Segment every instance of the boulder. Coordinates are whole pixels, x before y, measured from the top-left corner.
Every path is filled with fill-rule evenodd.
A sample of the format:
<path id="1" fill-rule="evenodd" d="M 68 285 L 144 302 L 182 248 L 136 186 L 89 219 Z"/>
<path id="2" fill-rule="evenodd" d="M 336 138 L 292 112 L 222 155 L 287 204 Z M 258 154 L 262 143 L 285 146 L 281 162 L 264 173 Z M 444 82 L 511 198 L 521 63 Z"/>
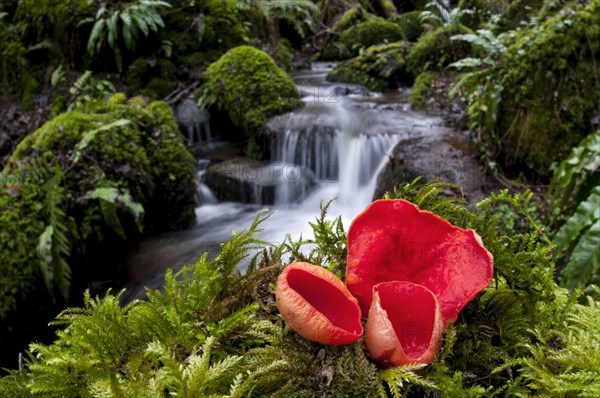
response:
<path id="1" fill-rule="evenodd" d="M 479 152 L 476 146 L 465 136 L 451 131 L 443 131 L 443 133 L 410 138 L 400 141 L 393 150 L 387 163 L 379 173 L 374 198 L 382 198 L 385 193 L 393 190 L 396 186 L 413 181 L 417 177 L 421 177 L 423 181 L 435 180 L 459 185 L 469 203 L 475 203 L 484 198 L 486 193 L 492 190 L 495 186 L 483 172 L 477 160 Z"/>
<path id="2" fill-rule="evenodd" d="M 206 172 L 205 183 L 220 201 L 232 201 L 257 204 L 292 203 L 301 200 L 315 184 L 313 173 L 308 169 L 296 165 L 273 162 L 269 163 L 247 158 L 239 158 L 212 165 Z"/>

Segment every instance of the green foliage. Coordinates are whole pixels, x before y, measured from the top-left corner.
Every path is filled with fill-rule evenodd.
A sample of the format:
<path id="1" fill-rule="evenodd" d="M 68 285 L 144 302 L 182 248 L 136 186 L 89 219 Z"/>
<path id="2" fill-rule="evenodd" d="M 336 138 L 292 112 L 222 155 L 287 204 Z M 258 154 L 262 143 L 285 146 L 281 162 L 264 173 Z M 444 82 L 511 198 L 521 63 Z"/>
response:
<path id="1" fill-rule="evenodd" d="M 64 199 L 61 185 L 62 172 L 58 166 L 54 166 L 53 175 L 46 179 L 42 190 L 46 192 L 46 196 L 43 203 L 45 216 L 48 223 L 43 233 L 40 235 L 37 249 L 40 259 L 40 266 L 45 284 L 50 293 L 54 291 L 54 285 L 63 297 L 67 298 L 69 294 L 70 280 L 71 270 L 66 260 L 71 251 L 71 244 L 67 238 L 68 230 L 64 223 L 65 215 L 62 208 Z"/>
<path id="2" fill-rule="evenodd" d="M 567 264 L 561 273 L 561 282 L 563 286 L 573 289 L 591 284 L 600 284 L 600 187 L 598 183 L 600 179 L 600 130 L 583 139 L 577 147 L 573 148 L 569 156 L 558 165 L 548 190 L 549 208 L 559 214 L 550 214 L 549 223 L 556 223 L 564 220 L 564 223 L 557 232 L 555 237 L 556 251 L 556 256 L 559 260 L 565 253 L 569 252 Z"/>
<path id="3" fill-rule="evenodd" d="M 552 335 L 546 337 L 540 336 L 538 330 L 534 331 L 539 342 L 527 345 L 530 356 L 513 361 L 522 366 L 518 377 L 521 382 L 537 392 L 539 396 L 558 397 L 598 397 L 600 392 L 600 303 L 588 297 L 588 305 L 575 304 L 571 312 L 567 315 L 566 320 L 555 327 Z"/>
<path id="4" fill-rule="evenodd" d="M 387 88 L 397 86 L 399 82 L 408 80 L 405 68 L 405 59 L 410 49 L 410 43 L 403 41 L 393 43 L 371 46 L 360 55 L 350 60 L 341 63 L 327 75 L 327 80 L 335 82 L 341 82 L 352 83 L 362 85 L 374 91 L 383 91 Z"/>
<path id="5" fill-rule="evenodd" d="M 353 8 L 350 8 L 341 15 L 335 24 L 331 28 L 332 32 L 340 33 L 348 29 L 357 24 L 368 20 L 374 17 L 373 15 L 368 13 L 361 7 Z"/>
<path id="6" fill-rule="evenodd" d="M 283 1 L 277 0 L 241 0 L 235 5 L 244 11 L 255 10 L 266 20 L 266 24 L 270 26 L 266 29 L 273 33 L 273 30 L 278 30 L 277 26 L 283 21 L 289 24 L 296 33 L 302 38 L 306 38 L 308 33 L 311 33 L 315 27 L 315 16 L 319 11 L 319 5 L 311 0 L 287 0 Z"/>
<path id="7" fill-rule="evenodd" d="M 422 23 L 420 19 L 421 11 L 412 11 L 394 16 L 388 19 L 399 25 L 403 32 L 405 39 L 411 41 L 415 41 L 422 35 L 423 31 Z"/>
<path id="8" fill-rule="evenodd" d="M 597 91 L 599 79 L 596 65 L 600 30 L 600 2 L 593 0 L 586 3 L 577 2 L 569 3 L 559 12 L 505 36 L 502 41 L 507 50 L 499 56 L 493 66 L 476 72 L 465 87 L 470 99 L 469 115 L 471 128 L 479 131 L 488 151 L 498 157 L 507 168 L 525 169 L 536 175 L 544 177 L 549 175 L 551 163 L 565 156 L 571 148 L 592 131 L 591 121 L 598 108 L 598 97 L 590 93 Z"/>
<path id="9" fill-rule="evenodd" d="M 165 26 L 162 18 L 159 12 L 161 8 L 168 8 L 172 5 L 166 1 L 156 0 L 135 0 L 130 4 L 118 4 L 115 9 L 111 9 L 109 4 L 103 3 L 99 5 L 95 17 L 83 20 L 80 24 L 94 23 L 87 44 L 87 50 L 92 56 L 100 53 L 104 46 L 108 45 L 114 53 L 115 62 L 120 73 L 123 68 L 123 60 L 122 49 L 123 45 L 129 52 L 135 52 L 140 33 L 147 38 L 150 33 L 156 33 Z M 89 5 L 95 5 L 95 0 L 88 0 Z"/>
<path id="10" fill-rule="evenodd" d="M 16 149 L 4 170 L 0 192 L 0 243 L 3 260 L 0 264 L 3 277 L 0 283 L 0 316 L 4 319 L 30 303 L 47 300 L 44 285 L 48 287 L 50 297 L 68 297 L 70 288 L 69 274 L 80 275 L 84 272 L 108 275 L 117 273 L 115 265 L 130 240 L 138 239 L 141 229 L 152 232 L 187 226 L 194 222 L 195 194 L 195 162 L 185 147 L 169 106 L 163 103 L 153 103 L 146 107 L 117 104 L 108 105 L 95 103 L 78 110 L 61 114 L 24 139 Z M 9 342 L 14 338 L 10 333 L 20 334 L 21 324 L 13 324 L 10 329 L 3 330 L 2 341 Z M 108 253 L 103 245 L 111 246 L 112 250 Z"/>
<path id="11" fill-rule="evenodd" d="M 0 12 L 0 91 L 4 95 L 15 94 L 21 97 L 25 95 L 25 88 L 27 81 L 31 79 L 31 73 L 28 71 L 29 63 L 26 58 L 26 49 L 25 45 L 21 40 L 20 30 L 23 27 L 8 20 L 9 15 L 5 12 Z"/>
<path id="12" fill-rule="evenodd" d="M 427 33 L 420 37 L 413 47 L 407 58 L 407 70 L 415 77 L 426 71 L 437 71 L 441 70 L 450 64 L 466 57 L 473 53 L 472 47 L 467 43 L 451 40 L 451 37 L 457 34 L 466 32 L 459 27 L 450 25 L 440 27 Z"/>
<path id="13" fill-rule="evenodd" d="M 381 18 L 371 18 L 366 21 L 358 24 L 342 32 L 340 36 L 340 43 L 344 44 L 350 51 L 354 55 L 358 55 L 362 49 L 378 44 L 395 42 L 404 39 L 403 31 L 400 27 L 392 22 L 387 21 Z"/>
<path id="14" fill-rule="evenodd" d="M 446 93 L 440 89 L 439 78 L 440 80 L 440 74 L 432 71 L 427 71 L 418 75 L 413 84 L 409 97 L 409 102 L 415 109 L 422 109 L 426 108 L 429 102 L 433 100 L 441 102 L 446 102 Z"/>
<path id="15" fill-rule="evenodd" d="M 259 215 L 248 231 L 233 235 L 232 240 L 223 244 L 220 256 L 209 262 L 204 254 L 196 264 L 184 268 L 177 275 L 167 272 L 164 293 L 148 291 L 148 302 L 135 302 L 123 308 L 118 307 L 118 298 L 109 294 L 102 299 L 86 298 L 86 308 L 64 311 L 57 320 L 65 327 L 52 345 L 32 344 L 32 355 L 23 371 L 14 371 L 0 380 L 0 390 L 23 395 L 58 396 L 182 396 L 313 397 L 318 396 L 402 397 L 425 396 L 457 397 L 520 396 L 597 396 L 599 357 L 599 304 L 580 305 L 553 281 L 552 245 L 529 210 L 532 194 L 497 194 L 470 210 L 460 198 L 444 197 L 448 184 L 414 182 L 398 188 L 386 197 L 407 199 L 463 228 L 475 228 L 494 257 L 495 275 L 490 286 L 464 309 L 456 324 L 448 324 L 442 350 L 434 363 L 426 367 L 412 365 L 391 369 L 379 369 L 369 358 L 362 340 L 346 346 L 325 346 L 303 339 L 284 325 L 275 307 L 273 285 L 284 261 L 310 261 L 322 264 L 343 277 L 346 253 L 346 236 L 340 218 L 328 219 L 326 205 L 312 226 L 315 238 L 304 241 L 288 241 L 280 247 L 271 247 L 255 237 L 265 216 Z M 511 205 L 530 228 L 522 232 L 506 234 L 494 211 L 499 204 Z M 251 264 L 244 276 L 236 270 L 241 263 L 249 260 Z"/>
<path id="16" fill-rule="evenodd" d="M 110 82 L 105 80 L 98 80 L 92 77 L 92 72 L 88 70 L 83 73 L 73 84 L 69 89 L 69 93 L 71 96 L 67 110 L 70 111 L 80 108 L 91 101 L 105 99 L 116 92 L 114 85 Z M 55 77 L 53 79 L 59 79 L 59 77 Z"/>
<path id="17" fill-rule="evenodd" d="M 441 1 L 433 0 L 426 4 L 425 9 L 421 12 L 420 17 L 421 23 L 429 25 L 435 28 L 446 26 L 451 29 L 460 30 L 469 30 L 466 26 L 462 24 L 462 21 L 466 16 L 474 14 L 473 10 L 460 7 L 455 7 L 451 9 L 447 9 L 445 5 Z"/>
<path id="18" fill-rule="evenodd" d="M 244 132 L 249 139 L 248 149 L 257 142 L 267 120 L 271 117 L 294 109 L 301 106 L 298 90 L 293 82 L 287 75 L 266 53 L 249 46 L 242 46 L 233 49 L 224 54 L 220 59 L 209 66 L 205 73 L 205 84 L 203 88 L 203 98 L 205 104 L 213 104 L 228 114 L 233 124 Z"/>
<path id="19" fill-rule="evenodd" d="M 202 24 L 197 25 L 198 30 L 203 32 L 201 39 L 203 45 L 209 48 L 228 49 L 243 44 L 247 42 L 245 30 L 240 13 L 240 8 L 235 0 L 207 0 L 204 5 L 207 16 L 202 20 Z"/>

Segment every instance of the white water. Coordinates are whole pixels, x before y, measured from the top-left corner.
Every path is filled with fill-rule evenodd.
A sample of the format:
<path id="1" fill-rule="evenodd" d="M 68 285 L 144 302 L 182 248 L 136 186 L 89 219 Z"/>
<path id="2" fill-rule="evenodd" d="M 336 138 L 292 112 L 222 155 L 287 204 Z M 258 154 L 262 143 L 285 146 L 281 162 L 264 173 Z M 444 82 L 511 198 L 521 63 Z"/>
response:
<path id="1" fill-rule="evenodd" d="M 273 138 L 272 162 L 256 181 L 253 201 L 261 204 L 262 184 L 277 182 L 275 205 L 269 207 L 272 215 L 262 226 L 261 238 L 279 246 L 289 233 L 294 239 L 313 236 L 309 225 L 320 213 L 320 205 L 336 198 L 329 211 L 329 217 L 341 216 L 346 230 L 354 217 L 372 201 L 378 174 L 388 155 L 400 138 L 431 133 L 442 124 L 440 119 L 410 111 L 405 101 L 398 101 L 398 93 L 383 95 L 368 93 L 355 86 L 331 86 L 323 80 L 327 69 L 318 69 L 295 76 L 302 93 L 310 93 L 303 98 L 306 104 L 304 108 L 287 116 L 284 129 Z M 143 241 L 138 254 L 133 254 L 128 264 L 132 281 L 143 282 L 154 278 L 168 267 L 176 269 L 193 262 L 205 251 L 211 256 L 218 254 L 219 244 L 229 239 L 231 232 L 245 230 L 263 206 L 228 202 L 218 204 L 208 188 L 202 182 L 204 173 L 200 167 L 199 178 L 200 183 L 199 194 L 202 205 L 196 209 L 197 225 L 189 230 L 169 233 Z M 339 87 L 344 88 L 340 91 L 350 95 L 334 95 Z"/>

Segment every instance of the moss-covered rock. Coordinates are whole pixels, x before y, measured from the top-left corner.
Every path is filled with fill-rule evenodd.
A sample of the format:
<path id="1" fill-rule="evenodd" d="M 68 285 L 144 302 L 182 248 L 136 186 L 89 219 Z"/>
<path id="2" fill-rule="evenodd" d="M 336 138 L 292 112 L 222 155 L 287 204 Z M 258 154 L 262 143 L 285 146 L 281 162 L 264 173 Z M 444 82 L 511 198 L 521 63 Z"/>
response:
<path id="1" fill-rule="evenodd" d="M 388 20 L 395 23 L 402 29 L 405 39 L 410 41 L 414 41 L 423 34 L 423 28 L 422 24 L 420 20 L 421 11 L 411 11 L 409 12 L 393 16 Z"/>
<path id="2" fill-rule="evenodd" d="M 372 14 L 366 12 L 364 8 L 360 7 L 353 7 L 344 12 L 331 28 L 331 31 L 334 32 L 340 33 L 361 22 L 366 21 L 376 17 Z"/>
<path id="3" fill-rule="evenodd" d="M 327 75 L 327 80 L 334 82 L 341 82 L 357 84 L 364 86 L 374 91 L 383 91 L 388 88 L 393 87 L 397 87 L 399 82 L 410 82 L 405 70 L 405 60 L 411 46 L 410 42 L 402 41 L 393 43 L 371 46 L 362 54 L 350 60 L 344 62 L 339 65 Z"/>
<path id="4" fill-rule="evenodd" d="M 404 35 L 402 29 L 395 23 L 379 18 L 372 18 L 342 32 L 340 36 L 340 42 L 346 46 L 353 55 L 357 55 L 361 49 L 369 47 L 378 44 L 395 42 L 404 39 Z"/>
<path id="5" fill-rule="evenodd" d="M 40 269 L 47 262 L 51 292 L 67 294 L 54 267 L 58 257 L 70 264 L 73 273 L 92 275 L 111 275 L 114 279 L 121 250 L 130 244 L 126 240 L 139 238 L 139 229 L 149 232 L 186 227 L 195 221 L 195 162 L 185 147 L 168 104 L 155 102 L 146 107 L 136 107 L 120 104 L 95 104 L 81 110 L 61 114 L 24 139 L 18 146 L 2 173 L 4 180 L 0 185 L 0 245 L 2 251 L 1 274 L 12 276 L 0 284 L 0 319 L 16 307 L 32 290 L 43 288 Z M 42 242 L 50 242 L 53 259 L 45 257 Z M 44 240 L 43 233 L 49 227 L 53 228 L 50 241 Z M 55 253 L 55 247 L 66 249 Z"/>
<path id="6" fill-rule="evenodd" d="M 457 27 L 440 27 L 421 36 L 412 49 L 407 59 L 407 70 L 415 77 L 424 72 L 430 70 L 440 70 L 450 64 L 473 54 L 473 50 L 471 44 L 463 41 L 455 40 L 451 40 L 451 36 L 467 32 L 462 31 Z"/>
<path id="7" fill-rule="evenodd" d="M 514 0 L 516 1 L 511 1 L 502 14 L 498 24 L 501 30 L 510 30 L 518 28 L 524 21 L 526 21 L 537 13 L 544 3 L 544 0 Z"/>
<path id="8" fill-rule="evenodd" d="M 474 101 L 470 109 L 472 121 L 486 129 L 488 133 L 485 137 L 491 152 L 497 153 L 506 167 L 521 171 L 527 169 L 539 176 L 549 176 L 552 162 L 564 157 L 572 147 L 593 130 L 592 120 L 600 107 L 598 64 L 600 49 L 600 0 L 591 0 L 587 5 L 574 3 L 545 21 L 532 27 L 519 30 L 498 62 L 486 75 L 487 80 L 496 84 L 487 84 L 473 95 Z"/>
<path id="9" fill-rule="evenodd" d="M 229 51 L 218 60 L 209 66 L 205 73 L 205 84 L 203 88 L 204 95 L 208 102 L 213 104 L 221 110 L 225 111 L 233 124 L 245 133 L 246 137 L 250 140 L 249 144 L 253 144 L 262 133 L 266 122 L 270 117 L 299 108 L 302 104 L 299 93 L 295 84 L 283 70 L 279 68 L 270 56 L 262 51 L 249 46 L 240 46 Z"/>

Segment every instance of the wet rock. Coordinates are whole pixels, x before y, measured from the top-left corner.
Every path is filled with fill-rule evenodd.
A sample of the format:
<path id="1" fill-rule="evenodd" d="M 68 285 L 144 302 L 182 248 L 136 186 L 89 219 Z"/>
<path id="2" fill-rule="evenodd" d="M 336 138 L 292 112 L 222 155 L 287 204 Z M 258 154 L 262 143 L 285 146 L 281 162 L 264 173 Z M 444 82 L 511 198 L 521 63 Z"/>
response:
<path id="1" fill-rule="evenodd" d="M 301 200 L 314 186 L 314 175 L 310 170 L 297 165 L 274 162 L 264 162 L 246 158 L 238 158 L 211 166 L 206 172 L 205 183 L 220 201 L 233 201 L 245 203 L 263 204 L 286 203 L 291 203 Z"/>
<path id="2" fill-rule="evenodd" d="M 381 198 L 386 192 L 391 191 L 397 186 L 411 181 L 415 178 L 420 176 L 424 182 L 433 180 L 457 184 L 466 198 L 471 203 L 475 203 L 484 198 L 486 192 L 489 192 L 495 188 L 495 184 L 485 175 L 477 161 L 478 150 L 472 142 L 465 136 L 455 132 L 446 131 L 442 133 L 410 138 L 401 141 L 395 146 L 386 165 L 382 169 L 378 177 L 375 198 Z"/>

